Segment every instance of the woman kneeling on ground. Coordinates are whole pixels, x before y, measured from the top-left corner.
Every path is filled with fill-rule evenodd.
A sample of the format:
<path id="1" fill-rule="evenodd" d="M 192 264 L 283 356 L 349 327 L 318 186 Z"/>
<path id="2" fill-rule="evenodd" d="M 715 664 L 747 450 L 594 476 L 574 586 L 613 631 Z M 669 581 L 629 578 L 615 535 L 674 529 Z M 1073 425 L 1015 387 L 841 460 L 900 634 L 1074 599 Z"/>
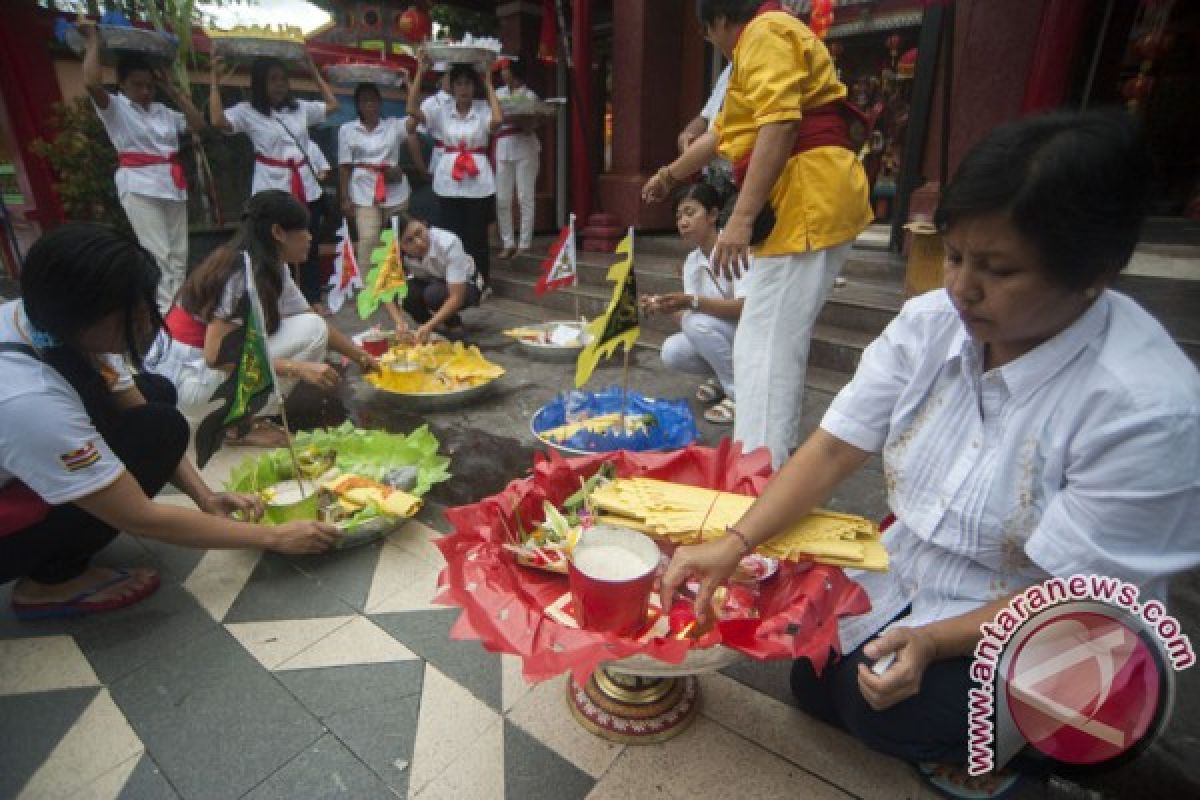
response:
<path id="1" fill-rule="evenodd" d="M 239 231 L 189 275 L 165 322 L 170 339 L 165 358 L 151 368 L 171 380 L 178 391 L 180 407 L 194 423 L 210 408 L 213 392 L 227 377 L 232 365 L 218 363 L 221 344 L 226 335 L 242 324 L 240 308 L 245 289 L 245 257 L 251 261 L 268 333 L 267 346 L 284 397 L 302 380 L 324 390 L 332 390 L 340 383 L 338 371 L 324 361 L 329 347 L 369 371 L 377 368 L 376 360 L 316 312 L 292 279 L 287 265 L 306 258 L 310 239 L 307 209 L 287 191 L 266 190 L 254 195 L 248 202 Z M 264 417 L 280 412 L 274 397 L 248 430 L 230 433 L 230 444 L 272 447 L 286 446 L 286 431 Z"/>
<path id="2" fill-rule="evenodd" d="M 400 238 L 399 245 L 407 275 L 408 292 L 403 302 L 403 308 L 419 326 L 414 333 L 418 342 L 426 343 L 435 331 L 454 339 L 462 339 L 465 333 L 459 311 L 479 304 L 482 284 L 471 256 L 466 253 L 459 237 L 449 231 L 428 224 L 401 211 L 396 216 Z M 394 303 L 383 304 L 399 332 L 408 331 L 408 323 Z"/>
<path id="3" fill-rule="evenodd" d="M 718 238 L 717 218 L 721 207 L 720 197 L 714 187 L 699 182 L 689 186 L 679 194 L 675 209 L 676 224 L 681 237 L 696 248 L 688 256 L 682 267 L 683 291 L 643 297 L 641 304 L 645 313 L 668 313 L 677 316 L 682 331 L 664 340 L 661 353 L 663 363 L 671 369 L 694 374 L 716 374 L 697 389 L 696 398 L 700 403 L 712 404 L 703 417 L 712 424 L 733 424 L 735 414 L 734 397 L 733 343 L 745 296 L 742 278 L 728 279 L 718 273 L 708 261 Z"/>
<path id="4" fill-rule="evenodd" d="M 1165 598 L 1169 576 L 1200 565 L 1200 374 L 1159 323 L 1131 299 L 1108 288 L 1133 255 L 1145 211 L 1151 166 L 1134 121 L 1124 113 L 1053 114 L 998 127 L 969 153 L 946 188 L 934 219 L 945 237 L 945 287 L 910 300 L 879 338 L 866 349 L 852 382 L 837 395 L 818 428 L 778 474 L 727 537 L 677 551 L 664 579 L 666 598 L 690 575 L 702 580 L 697 609 L 706 610 L 713 592 L 748 551 L 798 522 L 877 452 L 882 455 L 890 508 L 896 519 L 883 537 L 891 560 L 889 572 L 854 575 L 872 600 L 870 613 L 840 621 L 842 655 L 817 676 L 807 659 L 795 662 L 791 685 L 801 708 L 883 752 L 916 763 L 936 787 L 955 796 L 991 796 L 1016 781 L 1016 773 L 994 773 L 982 782 L 966 777 L 970 665 L 981 627 L 1030 586 L 1080 573 L 1110 576 L 1137 586 L 1144 601 Z"/>
<path id="5" fill-rule="evenodd" d="M 259 498 L 212 491 L 184 455 L 190 437 L 187 422 L 174 406 L 175 392 L 168 380 L 144 372 L 132 377 L 126 361 L 138 367 L 162 325 L 155 303 L 160 271 L 153 257 L 132 239 L 99 225 L 77 224 L 56 228 L 31 247 L 21 275 L 22 298 L 0 307 L 0 438 L 0 583 L 18 580 L 12 592 L 12 608 L 22 620 L 66 616 L 125 607 L 151 594 L 160 585 L 157 573 L 144 569 L 121 570 L 91 565 L 92 558 L 122 531 L 175 544 L 201 548 L 263 548 L 292 554 L 325 551 L 337 537 L 335 527 L 311 521 L 271 527 L 229 519 L 233 511 L 256 520 L 264 510 Z M 152 501 L 168 481 L 190 497 L 200 511 Z"/>

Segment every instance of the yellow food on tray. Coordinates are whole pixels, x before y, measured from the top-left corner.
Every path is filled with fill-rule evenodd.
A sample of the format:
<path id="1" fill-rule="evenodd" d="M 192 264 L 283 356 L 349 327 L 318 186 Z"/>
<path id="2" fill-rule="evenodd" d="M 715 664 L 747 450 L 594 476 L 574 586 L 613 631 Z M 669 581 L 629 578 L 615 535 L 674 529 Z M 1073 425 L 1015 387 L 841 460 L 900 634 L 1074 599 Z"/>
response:
<path id="1" fill-rule="evenodd" d="M 438 342 L 424 345 L 402 345 L 391 348 L 380 360 L 381 372 L 368 374 L 365 379 L 375 387 L 389 391 L 408 394 L 438 394 L 463 390 L 484 384 L 503 376 L 504 369 L 486 360 L 476 346 L 465 346 L 461 343 Z"/>
<path id="2" fill-rule="evenodd" d="M 422 499 L 405 492 L 362 476 L 351 474 L 341 474 L 324 482 L 320 488 L 337 496 L 340 502 L 347 510 L 356 511 L 369 505 L 373 504 L 384 513 L 406 518 L 414 516 L 422 507 Z"/>
<path id="3" fill-rule="evenodd" d="M 586 430 L 591 433 L 602 434 L 613 431 L 621 425 L 621 415 L 616 412 L 596 416 L 577 422 L 570 423 L 539 432 L 544 439 L 558 443 L 565 442 L 581 430 Z M 647 424 L 646 416 L 627 414 L 625 420 L 626 434 L 633 434 L 645 428 Z"/>
<path id="4" fill-rule="evenodd" d="M 591 502 L 601 513 L 600 520 L 632 528 L 682 544 L 695 543 L 726 535 L 726 527 L 736 524 L 756 498 L 645 478 L 617 479 L 592 491 Z M 884 571 L 888 569 L 888 557 L 876 526 L 865 518 L 817 508 L 788 531 L 758 546 L 757 553 L 780 559 L 813 561 L 845 567 Z"/>

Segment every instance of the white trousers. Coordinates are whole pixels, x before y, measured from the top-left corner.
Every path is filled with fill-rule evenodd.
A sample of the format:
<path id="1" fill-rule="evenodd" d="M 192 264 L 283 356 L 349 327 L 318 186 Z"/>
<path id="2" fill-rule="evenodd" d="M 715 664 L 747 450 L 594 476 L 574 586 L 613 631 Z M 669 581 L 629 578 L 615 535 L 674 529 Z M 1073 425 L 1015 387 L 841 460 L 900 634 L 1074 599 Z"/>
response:
<path id="1" fill-rule="evenodd" d="M 126 193 L 120 200 L 139 243 L 154 256 L 162 272 L 156 299 L 160 312 L 164 314 L 168 311 L 186 275 L 188 244 L 187 209 L 186 201 L 178 201 L 130 193 Z"/>
<path id="2" fill-rule="evenodd" d="M 497 191 L 496 195 L 498 226 L 503 246 L 507 248 L 518 246 L 523 249 L 530 248 L 533 232 L 536 183 L 539 167 L 539 159 L 535 157 L 513 161 L 499 160 L 496 165 L 496 177 Z M 514 238 L 512 204 L 514 187 L 517 195 L 520 217 L 519 240 Z"/>
<path id="3" fill-rule="evenodd" d="M 208 367 L 201 350 L 163 336 L 161 341 L 167 342 L 165 354 L 156 362 L 148 358 L 147 368 L 171 380 L 178 393 L 178 407 L 193 427 L 217 406 L 212 400 L 213 391 L 228 378 L 228 373 Z M 278 330 L 267 338 L 267 347 L 272 360 L 285 359 L 308 362 L 318 362 L 324 360 L 328 344 L 328 326 L 325 319 L 310 311 L 282 319 Z M 297 379 L 280 377 L 279 393 L 286 397 L 296 387 Z M 279 413 L 280 407 L 277 397 L 274 393 L 261 413 L 267 415 Z"/>
<path id="4" fill-rule="evenodd" d="M 738 397 L 734 436 L 748 451 L 765 446 L 770 450 L 773 468 L 780 468 L 800 441 L 799 428 L 810 340 L 817 317 L 852 247 L 852 242 L 822 250 L 776 257 L 756 257 L 748 274 L 747 296 L 734 341 L 734 371 Z"/>
<path id="5" fill-rule="evenodd" d="M 664 341 L 661 352 L 662 360 L 667 367 L 683 372 L 695 374 L 715 374 L 727 397 L 734 398 L 734 357 L 733 344 L 738 325 L 736 321 L 724 319 L 698 312 L 686 312 L 681 319 L 681 332 L 671 335 Z"/>
<path id="6" fill-rule="evenodd" d="M 374 205 L 368 206 L 354 206 L 357 237 L 356 256 L 361 274 L 365 277 L 370 268 L 370 258 L 372 251 L 380 246 L 379 237 L 385 223 L 390 225 L 390 219 L 398 213 L 407 209 L 407 202 L 394 206 L 383 207 Z"/>

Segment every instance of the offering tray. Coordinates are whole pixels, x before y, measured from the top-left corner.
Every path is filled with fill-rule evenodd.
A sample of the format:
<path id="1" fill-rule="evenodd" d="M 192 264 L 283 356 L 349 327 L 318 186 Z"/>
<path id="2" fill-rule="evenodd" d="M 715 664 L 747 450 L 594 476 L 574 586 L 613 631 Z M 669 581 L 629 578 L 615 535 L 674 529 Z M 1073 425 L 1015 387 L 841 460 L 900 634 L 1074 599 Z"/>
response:
<path id="1" fill-rule="evenodd" d="M 453 410 L 474 402 L 491 391 L 494 384 L 504 373 L 503 369 L 485 359 L 477 347 L 441 341 L 427 345 L 396 345 L 380 358 L 381 372 L 366 375 L 366 381 L 399 409 L 413 411 L 432 411 Z"/>
<path id="2" fill-rule="evenodd" d="M 424 51 L 431 61 L 453 64 L 463 63 L 473 65 L 480 68 L 488 68 L 499 56 L 499 43 L 493 48 L 485 45 L 470 43 L 431 42 L 424 45 Z"/>
<path id="3" fill-rule="evenodd" d="M 535 100 L 519 97 L 502 97 L 500 101 L 500 105 L 506 119 L 510 120 L 523 117 L 534 118 L 551 118 L 556 116 L 564 104 L 551 102 L 544 100 Z"/>
<path id="4" fill-rule="evenodd" d="M 259 36 L 214 35 L 213 31 L 208 31 L 213 47 L 214 54 L 235 60 L 246 60 L 262 57 L 275 58 L 283 61 L 302 62 L 307 59 L 307 50 L 303 40 L 284 38 L 271 38 Z"/>
<path id="5" fill-rule="evenodd" d="M 693 443 L 699 436 L 691 410 L 686 401 L 649 398 L 631 390 L 626 397 L 619 387 L 614 386 L 595 393 L 575 391 L 565 393 L 536 411 L 530 421 L 531 434 L 541 444 L 566 456 L 582 456 L 619 450 L 643 452 L 676 450 Z M 625 412 L 627 433 L 581 430 L 561 440 L 547 434 L 569 424 L 589 419 L 611 418 L 617 426 L 622 408 Z"/>
<path id="6" fill-rule="evenodd" d="M 582 337 L 587 323 L 574 320 L 558 320 L 521 327 L 504 332 L 517 341 L 519 349 L 526 355 L 535 360 L 556 363 L 572 363 L 576 361 L 584 346 L 581 339 L 575 343 L 565 344 L 555 344 L 550 340 L 551 334 L 557 330 L 572 329 Z"/>
<path id="7" fill-rule="evenodd" d="M 174 61 L 178 47 L 178 43 L 174 36 L 158 30 L 139 28 L 127 25 L 101 23 L 96 25 L 104 63 L 114 63 L 121 53 L 131 53 L 145 57 L 157 65 L 165 65 Z M 86 43 L 82 34 L 73 26 L 68 24 L 62 34 L 63 41 L 77 54 L 82 54 L 86 48 Z"/>
<path id="8" fill-rule="evenodd" d="M 770 476 L 769 456 L 763 450 L 746 456 L 726 439 L 717 449 L 694 446 L 668 454 L 621 452 L 566 460 L 554 452 L 536 455 L 531 477 L 511 482 L 500 494 L 446 512 L 454 532 L 437 542 L 448 564 L 440 577 L 438 603 L 462 607 L 463 612 L 450 632 L 454 639 L 478 639 L 487 650 L 521 657 L 525 679 L 536 682 L 570 672 L 566 698 L 574 718 L 587 730 L 606 739 L 631 744 L 662 742 L 683 731 L 699 709 L 700 690 L 695 675 L 720 669 L 742 658 L 773 659 L 810 658 L 819 670 L 838 645 L 838 617 L 862 613 L 870 607 L 864 592 L 836 566 L 786 563 L 754 590 L 751 611 L 741 616 L 723 616 L 708 630 L 697 634 L 675 626 L 677 612 L 689 613 L 686 603 L 647 619 L 647 628 L 632 637 L 587 630 L 571 625 L 567 578 L 553 572 L 521 566 L 505 545 L 514 530 L 550 522 L 546 506 L 567 508 L 574 493 L 607 463 L 619 478 L 640 476 L 756 496 Z"/>
<path id="9" fill-rule="evenodd" d="M 420 499 L 433 485 L 449 478 L 449 458 L 438 454 L 438 441 L 424 426 L 407 435 L 360 429 L 348 422 L 337 428 L 299 432 L 294 437 L 294 446 L 299 457 L 306 484 L 315 490 L 321 474 L 332 468 L 374 481 L 396 483 L 397 476 L 402 479 L 404 492 Z M 232 469 L 226 484 L 227 490 L 253 493 L 292 479 L 295 474 L 290 455 L 284 447 L 246 458 Z M 342 535 L 334 545 L 335 549 L 348 549 L 369 543 L 389 534 L 407 521 L 407 516 L 368 511 L 336 523 Z"/>
<path id="10" fill-rule="evenodd" d="M 389 65 L 363 63 L 365 64 L 339 64 L 331 65 L 325 68 L 326 74 L 331 81 L 341 84 L 350 84 L 369 83 L 384 87 L 398 87 L 406 85 L 409 77 L 407 73 L 403 68 Z"/>

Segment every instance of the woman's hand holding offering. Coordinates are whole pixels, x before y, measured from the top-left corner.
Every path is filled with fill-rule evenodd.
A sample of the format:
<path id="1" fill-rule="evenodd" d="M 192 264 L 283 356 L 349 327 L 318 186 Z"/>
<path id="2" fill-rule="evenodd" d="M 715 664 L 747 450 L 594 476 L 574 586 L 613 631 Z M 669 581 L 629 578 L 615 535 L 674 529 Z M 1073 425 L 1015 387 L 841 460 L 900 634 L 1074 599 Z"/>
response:
<path id="1" fill-rule="evenodd" d="M 243 521 L 256 521 L 262 517 L 265 510 L 262 498 L 254 494 L 221 492 L 211 494 L 200 506 L 201 511 L 218 516 L 231 517 L 236 513 Z"/>
<path id="2" fill-rule="evenodd" d="M 715 590 L 733 573 L 744 554 L 742 543 L 736 536 L 727 535 L 700 545 L 680 547 L 674 554 L 661 580 L 660 594 L 666 610 L 673 606 L 676 592 L 690 579 L 699 580 L 699 590 L 694 601 L 694 609 L 698 626 L 702 628 L 711 623 L 712 601 Z"/>
<path id="3" fill-rule="evenodd" d="M 305 382 L 326 390 L 335 388 L 339 381 L 338 371 L 328 364 L 312 362 L 293 362 L 292 371 L 294 376 Z"/>
<path id="4" fill-rule="evenodd" d="M 424 344 L 428 343 L 433 333 L 434 327 L 431 321 L 420 326 L 413 332 L 413 336 L 418 344 Z"/>
<path id="5" fill-rule="evenodd" d="M 920 689 L 924 671 L 937 657 L 937 646 L 932 636 L 922 628 L 895 627 L 889 630 L 866 645 L 862 650 L 867 657 L 877 661 L 890 653 L 895 653 L 895 661 L 878 675 L 865 665 L 859 664 L 858 675 L 859 688 L 868 704 L 876 711 L 882 711 L 918 693 Z"/>
<path id="6" fill-rule="evenodd" d="M 313 521 L 295 521 L 271 528 L 267 549 L 284 554 L 312 554 L 324 552 L 335 543 L 339 535 L 336 527 L 330 524 Z"/>

